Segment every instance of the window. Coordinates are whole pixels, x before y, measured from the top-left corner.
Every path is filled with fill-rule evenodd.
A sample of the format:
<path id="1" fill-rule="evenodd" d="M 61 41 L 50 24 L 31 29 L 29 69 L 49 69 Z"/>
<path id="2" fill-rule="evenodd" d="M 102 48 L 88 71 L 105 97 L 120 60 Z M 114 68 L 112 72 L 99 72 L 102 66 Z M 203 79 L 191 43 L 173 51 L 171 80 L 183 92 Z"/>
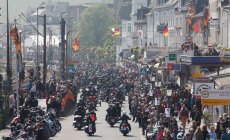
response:
<path id="1" fill-rule="evenodd" d="M 131 32 L 131 23 L 128 23 L 128 32 Z"/>

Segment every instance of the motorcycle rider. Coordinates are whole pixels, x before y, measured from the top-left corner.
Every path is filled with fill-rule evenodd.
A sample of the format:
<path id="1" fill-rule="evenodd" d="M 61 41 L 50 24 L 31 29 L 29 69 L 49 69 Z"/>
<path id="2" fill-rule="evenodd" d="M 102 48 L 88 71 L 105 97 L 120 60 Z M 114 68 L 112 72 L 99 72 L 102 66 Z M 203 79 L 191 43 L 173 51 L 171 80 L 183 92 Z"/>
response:
<path id="1" fill-rule="evenodd" d="M 132 120 L 127 116 L 125 111 L 123 111 L 121 116 L 120 120 L 122 120 L 121 124 L 120 125 L 120 129 L 124 121 L 125 122 L 126 122 L 129 128 L 129 131 L 131 131 L 131 126 L 128 122 L 128 120 Z"/>
<path id="2" fill-rule="evenodd" d="M 83 118 L 85 114 L 85 110 L 83 106 L 78 106 L 76 111 L 75 111 L 74 115 L 79 115 Z"/>
<path id="3" fill-rule="evenodd" d="M 105 111 L 107 111 L 106 120 L 107 120 L 109 116 L 116 117 L 117 115 L 117 110 L 115 105 L 114 104 L 110 104 L 112 105 L 109 105 L 109 108 Z"/>
<path id="4" fill-rule="evenodd" d="M 92 111 L 88 113 L 86 121 L 88 122 L 86 123 L 92 122 L 92 126 L 96 133 L 96 127 L 95 123 L 96 119 L 96 114 L 92 109 Z"/>

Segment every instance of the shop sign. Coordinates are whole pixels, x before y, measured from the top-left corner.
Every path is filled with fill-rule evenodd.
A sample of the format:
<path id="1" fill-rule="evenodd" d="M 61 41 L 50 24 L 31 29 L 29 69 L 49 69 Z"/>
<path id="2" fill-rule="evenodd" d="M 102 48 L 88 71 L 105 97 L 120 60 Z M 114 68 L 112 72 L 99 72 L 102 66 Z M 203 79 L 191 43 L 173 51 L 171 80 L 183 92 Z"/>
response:
<path id="1" fill-rule="evenodd" d="M 205 89 L 201 91 L 201 104 L 204 105 L 230 105 L 230 90 L 223 90 L 209 89 Z"/>
<path id="2" fill-rule="evenodd" d="M 214 83 L 194 83 L 194 94 L 195 98 L 201 98 L 201 91 L 205 89 L 208 90 L 214 89 Z"/>

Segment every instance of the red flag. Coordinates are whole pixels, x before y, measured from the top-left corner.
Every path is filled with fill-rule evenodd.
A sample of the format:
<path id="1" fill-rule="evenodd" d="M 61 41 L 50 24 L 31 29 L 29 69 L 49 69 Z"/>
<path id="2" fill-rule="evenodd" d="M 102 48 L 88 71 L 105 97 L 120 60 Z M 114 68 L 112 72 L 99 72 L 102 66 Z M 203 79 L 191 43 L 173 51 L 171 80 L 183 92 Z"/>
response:
<path id="1" fill-rule="evenodd" d="M 196 31 L 196 33 L 199 32 L 199 22 L 196 22 L 192 27 L 195 33 Z"/>

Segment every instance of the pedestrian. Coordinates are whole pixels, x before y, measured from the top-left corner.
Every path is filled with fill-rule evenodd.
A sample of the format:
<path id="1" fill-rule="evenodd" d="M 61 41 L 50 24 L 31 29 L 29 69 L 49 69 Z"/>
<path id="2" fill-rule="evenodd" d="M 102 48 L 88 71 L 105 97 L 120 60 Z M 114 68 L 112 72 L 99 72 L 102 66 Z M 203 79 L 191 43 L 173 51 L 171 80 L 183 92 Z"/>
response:
<path id="1" fill-rule="evenodd" d="M 180 112 L 181 120 L 182 121 L 182 125 L 185 131 L 185 129 L 186 124 L 188 117 L 188 111 L 185 105 L 184 103 Z"/>
<path id="2" fill-rule="evenodd" d="M 200 126 L 201 122 L 201 118 L 202 118 L 200 111 L 197 109 L 196 108 L 196 112 L 194 118 L 194 119 L 197 123 L 197 126 Z"/>
<path id="3" fill-rule="evenodd" d="M 221 115 L 219 118 L 219 122 L 218 120 L 216 129 L 217 139 L 220 139 L 221 137 L 222 132 L 223 128 L 226 128 L 226 123 Z"/>
<path id="4" fill-rule="evenodd" d="M 217 136 L 215 131 L 215 127 L 213 126 L 211 126 L 210 130 L 211 128 L 211 132 L 209 133 L 210 137 L 210 140 L 217 140 Z"/>
<path id="5" fill-rule="evenodd" d="M 200 127 L 198 127 L 195 132 L 194 135 L 195 135 L 194 140 L 204 140 L 204 137 Z"/>
<path id="6" fill-rule="evenodd" d="M 230 134 L 228 132 L 227 134 L 226 128 L 223 128 L 222 130 L 222 134 L 220 140 L 230 140 Z"/>
<path id="7" fill-rule="evenodd" d="M 190 128 L 188 133 L 183 136 L 182 140 L 194 140 L 195 136 L 194 135 L 194 130 L 191 128 Z"/>
<path id="8" fill-rule="evenodd" d="M 202 128 L 202 132 L 204 137 L 204 140 L 206 140 L 207 136 L 209 133 L 207 130 L 207 126 L 205 124 Z"/>

